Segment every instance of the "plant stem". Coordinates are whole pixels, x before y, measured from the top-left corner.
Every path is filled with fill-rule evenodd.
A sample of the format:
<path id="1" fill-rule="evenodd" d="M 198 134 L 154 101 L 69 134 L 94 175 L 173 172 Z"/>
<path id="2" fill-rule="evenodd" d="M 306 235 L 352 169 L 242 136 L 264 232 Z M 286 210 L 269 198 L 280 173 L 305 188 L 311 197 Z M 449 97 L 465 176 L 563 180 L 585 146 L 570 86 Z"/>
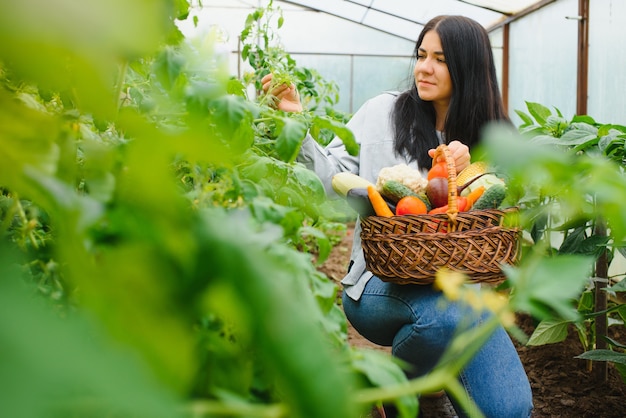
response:
<path id="1" fill-rule="evenodd" d="M 187 409 L 191 417 L 197 418 L 213 416 L 243 416 L 263 418 L 282 418 L 287 416 L 287 411 L 285 406 L 281 404 L 264 405 L 256 404 L 254 405 L 246 403 L 226 403 L 214 401 L 203 400 L 199 400 L 191 403 Z"/>
<path id="2" fill-rule="evenodd" d="M 116 93 L 115 98 L 117 102 L 116 107 L 116 111 L 118 114 L 121 107 L 122 102 L 120 99 L 128 67 L 128 60 L 124 59 L 120 68 L 118 76 L 117 89 Z"/>
<path id="3" fill-rule="evenodd" d="M 594 306 L 594 312 L 601 312 L 607 310 L 607 294 L 604 288 L 608 286 L 608 263 L 607 250 L 605 247 L 596 261 L 594 288 L 595 301 Z M 605 313 L 596 317 L 594 321 L 595 327 L 595 331 L 596 349 L 607 349 L 607 344 L 605 338 L 608 332 L 607 314 Z M 596 362 L 595 378 L 597 383 L 603 383 L 607 381 L 608 375 L 608 362 Z M 594 233 L 595 237 L 605 237 L 607 232 L 606 229 L 606 222 L 602 219 L 598 219 L 595 224 Z"/>

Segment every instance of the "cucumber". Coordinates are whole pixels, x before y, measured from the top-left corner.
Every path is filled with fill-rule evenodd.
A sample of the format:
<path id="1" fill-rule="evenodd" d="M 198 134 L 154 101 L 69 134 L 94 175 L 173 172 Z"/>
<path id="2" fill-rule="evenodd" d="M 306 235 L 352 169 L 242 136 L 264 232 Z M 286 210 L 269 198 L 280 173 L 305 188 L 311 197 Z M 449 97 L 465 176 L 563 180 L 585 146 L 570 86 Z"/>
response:
<path id="1" fill-rule="evenodd" d="M 401 199 L 406 196 L 412 196 L 420 198 L 424 202 L 426 206 L 429 211 L 433 208 L 428 198 L 425 193 L 417 193 L 407 186 L 395 180 L 389 180 L 383 183 L 383 188 L 381 192 L 384 198 L 385 198 L 392 202 L 397 203 Z"/>
<path id="2" fill-rule="evenodd" d="M 402 198 L 406 196 L 418 196 L 415 192 L 407 186 L 398 181 L 394 180 L 389 180 L 384 182 L 382 187 L 381 194 L 386 197 L 393 201 L 397 202 Z"/>
<path id="3" fill-rule="evenodd" d="M 480 210 L 493 209 L 497 208 L 501 205 L 505 198 L 506 194 L 506 187 L 502 184 L 495 184 L 488 188 L 474 204 L 471 209 L 474 210 Z"/>

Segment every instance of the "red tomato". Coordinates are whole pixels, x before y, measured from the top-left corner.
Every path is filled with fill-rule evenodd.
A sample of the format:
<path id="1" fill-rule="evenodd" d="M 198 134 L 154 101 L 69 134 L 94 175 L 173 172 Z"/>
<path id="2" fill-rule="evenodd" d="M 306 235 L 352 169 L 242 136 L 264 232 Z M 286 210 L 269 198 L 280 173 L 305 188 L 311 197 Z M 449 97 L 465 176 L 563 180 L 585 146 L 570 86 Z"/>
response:
<path id="1" fill-rule="evenodd" d="M 396 215 L 421 214 L 426 214 L 428 211 L 426 205 L 420 198 L 413 196 L 405 196 L 398 201 L 396 205 Z"/>
<path id="2" fill-rule="evenodd" d="M 437 163 L 429 170 L 427 175 L 427 179 L 430 180 L 433 178 L 441 177 L 446 178 L 448 177 L 448 173 L 446 161 L 442 161 Z"/>

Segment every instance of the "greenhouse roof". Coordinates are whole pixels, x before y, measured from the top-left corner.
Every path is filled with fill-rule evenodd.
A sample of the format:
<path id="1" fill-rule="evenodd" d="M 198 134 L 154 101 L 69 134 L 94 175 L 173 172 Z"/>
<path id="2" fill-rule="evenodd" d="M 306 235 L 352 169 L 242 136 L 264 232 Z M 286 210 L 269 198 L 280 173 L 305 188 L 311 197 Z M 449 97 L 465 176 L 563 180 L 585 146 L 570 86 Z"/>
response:
<path id="1" fill-rule="evenodd" d="M 426 22 L 436 15 L 445 14 L 460 14 L 475 19 L 488 29 L 496 27 L 507 21 L 523 15 L 555 0 L 403 0 L 306 0 L 290 1 L 282 0 L 281 3 L 286 3 L 333 15 L 396 36 L 413 41 Z"/>

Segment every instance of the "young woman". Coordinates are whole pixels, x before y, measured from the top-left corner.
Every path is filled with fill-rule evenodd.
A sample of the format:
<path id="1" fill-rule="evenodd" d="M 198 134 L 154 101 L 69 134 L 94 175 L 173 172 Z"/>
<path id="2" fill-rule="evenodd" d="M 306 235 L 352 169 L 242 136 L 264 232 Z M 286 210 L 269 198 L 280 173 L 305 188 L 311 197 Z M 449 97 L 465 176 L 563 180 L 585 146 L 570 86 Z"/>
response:
<path id="1" fill-rule="evenodd" d="M 331 194 L 331 176 L 342 171 L 350 171 L 375 183 L 379 172 L 382 168 L 404 163 L 425 171 L 431 166 L 434 149 L 441 143 L 447 143 L 459 172 L 470 163 L 470 150 L 478 143 L 483 126 L 492 121 L 510 123 L 502 103 L 488 34 L 480 24 L 463 16 L 438 16 L 427 23 L 417 40 L 415 51 L 414 85 L 400 94 L 384 93 L 367 101 L 347 123 L 361 147 L 358 156 L 348 155 L 340 139 L 336 138 L 324 149 L 309 136 L 304 140 L 298 159 L 318 174 Z M 383 281 L 366 270 L 357 224 L 349 271 L 343 279 L 343 305 L 346 316 L 357 331 L 376 344 L 392 347 L 392 354 L 412 365 L 409 377 L 421 376 L 432 369 L 469 313 L 469 309 L 462 304 L 450 303 L 442 310 L 442 294 L 430 286 L 418 285 L 400 285 Z M 499 328 L 460 374 L 459 380 L 486 417 L 500 418 L 529 417 L 533 408 L 530 385 L 513 343 L 503 328 Z M 294 86 L 283 85 L 271 91 L 279 100 L 277 107 L 284 111 L 302 111 L 302 106 Z M 270 74 L 263 79 L 265 89 L 269 89 L 271 78 Z M 455 405 L 459 416 L 467 415 Z"/>

